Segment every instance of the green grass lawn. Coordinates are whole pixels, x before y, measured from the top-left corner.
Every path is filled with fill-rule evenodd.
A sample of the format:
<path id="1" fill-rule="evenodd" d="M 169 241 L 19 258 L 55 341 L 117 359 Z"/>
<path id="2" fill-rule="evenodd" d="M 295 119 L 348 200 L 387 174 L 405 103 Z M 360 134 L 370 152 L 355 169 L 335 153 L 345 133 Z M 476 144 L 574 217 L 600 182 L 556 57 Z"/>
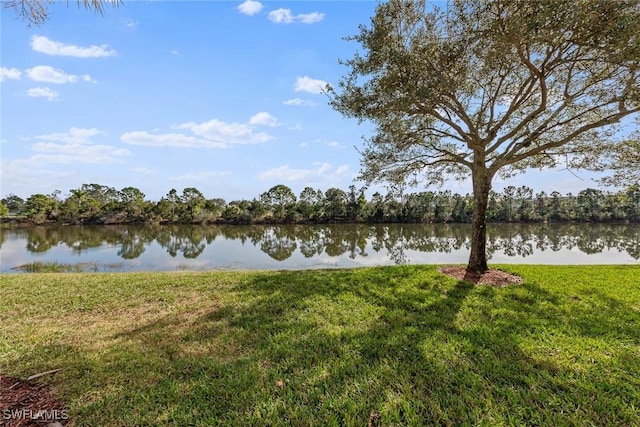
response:
<path id="1" fill-rule="evenodd" d="M 501 288 L 477 286 L 440 275 L 434 266 L 407 266 L 343 270 L 279 272 L 248 272 L 0 274 L 0 373 L 21 378 L 62 367 L 56 375 L 41 377 L 69 405 L 75 425 L 120 426 L 301 425 L 305 426 L 430 425 L 515 425 L 574 426 L 593 425 L 640 426 L 640 266 L 500 266 L 525 278 L 523 285 Z"/>

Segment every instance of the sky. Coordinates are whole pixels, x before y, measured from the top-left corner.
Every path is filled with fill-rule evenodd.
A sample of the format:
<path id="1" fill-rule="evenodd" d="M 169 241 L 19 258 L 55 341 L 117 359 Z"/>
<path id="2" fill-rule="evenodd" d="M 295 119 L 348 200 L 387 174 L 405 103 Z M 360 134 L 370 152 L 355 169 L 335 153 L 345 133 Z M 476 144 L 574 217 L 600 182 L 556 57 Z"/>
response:
<path id="1" fill-rule="evenodd" d="M 357 34 L 359 25 L 370 23 L 377 1 L 125 1 L 117 7 L 106 6 L 103 15 L 78 7 L 75 1 L 52 3 L 49 18 L 42 26 L 30 25 L 9 9 L 2 8 L 0 54 L 0 198 L 12 193 L 21 197 L 60 190 L 63 197 L 84 184 L 96 183 L 119 189 L 130 186 L 140 189 L 149 199 L 157 201 L 172 189 L 197 188 L 208 198 L 222 198 L 226 200 L 253 199 L 277 184 L 287 185 L 298 195 L 307 185 L 316 189 L 359 187 L 365 184 L 357 180 L 363 138 L 372 134 L 373 126 L 343 117 L 328 105 L 329 99 L 322 89 L 327 83 L 336 85 L 349 69 L 338 60 L 352 58 L 359 45 L 343 38 Z M 528 172 L 506 182 L 496 178 L 493 188 L 527 185 L 537 191 L 575 193 L 595 185 L 590 174 L 552 170 Z M 432 188 L 418 187 L 410 191 L 449 189 L 462 194 L 472 192 L 469 180 Z M 383 185 L 372 187 L 367 191 L 387 192 Z"/>

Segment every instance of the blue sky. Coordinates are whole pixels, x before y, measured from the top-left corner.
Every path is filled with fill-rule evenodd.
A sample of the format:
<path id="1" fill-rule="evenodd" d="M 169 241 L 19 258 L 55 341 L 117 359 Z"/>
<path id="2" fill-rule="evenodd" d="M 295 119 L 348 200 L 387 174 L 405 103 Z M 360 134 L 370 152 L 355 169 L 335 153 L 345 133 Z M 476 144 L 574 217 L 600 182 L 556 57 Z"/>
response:
<path id="1" fill-rule="evenodd" d="M 0 195 L 15 194 L 22 197 L 61 190 L 63 195 L 87 182 L 121 188 L 134 185 L 155 201 L 175 188 L 197 187 L 207 198 L 222 197 L 227 201 L 254 198 L 278 183 L 290 186 L 297 195 L 307 185 L 324 191 L 333 186 L 346 190 L 358 175 L 362 136 L 370 134 L 372 127 L 347 118 L 332 110 L 320 88 L 326 83 L 336 83 L 348 71 L 338 60 L 351 58 L 359 46 L 342 38 L 357 33 L 359 24 L 367 24 L 376 7 L 376 1 L 246 1 L 142 2 L 125 0 L 117 9 L 107 6 L 103 16 L 76 6 L 75 1 L 52 3 L 49 20 L 41 26 L 29 26 L 10 10 L 1 10 L 0 145 L 1 154 Z M 535 190 L 573 192 L 595 185 L 585 173 L 577 177 L 565 170 L 527 173 L 507 182 L 496 181 L 494 187 L 499 190 L 506 185 L 527 185 Z M 469 182 L 451 182 L 443 188 L 463 193 L 472 191 Z"/>

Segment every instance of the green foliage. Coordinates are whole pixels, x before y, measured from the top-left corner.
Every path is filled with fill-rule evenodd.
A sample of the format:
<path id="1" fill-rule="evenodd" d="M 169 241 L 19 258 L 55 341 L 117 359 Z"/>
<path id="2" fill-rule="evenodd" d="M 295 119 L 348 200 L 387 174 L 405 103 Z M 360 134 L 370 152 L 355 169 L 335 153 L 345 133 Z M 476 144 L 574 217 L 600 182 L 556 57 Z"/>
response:
<path id="1" fill-rule="evenodd" d="M 638 221 L 640 218 L 640 184 L 634 184 L 628 188 L 623 198 L 624 202 L 624 210 L 626 214 L 628 219 L 632 221 Z"/>
<path id="2" fill-rule="evenodd" d="M 183 190 L 180 200 L 183 206 L 183 219 L 188 222 L 197 222 L 200 218 L 202 212 L 206 205 L 206 200 L 203 194 L 197 188 L 190 187 Z"/>
<path id="3" fill-rule="evenodd" d="M 145 219 L 149 206 L 145 201 L 145 196 L 143 192 L 134 187 L 126 187 L 118 192 L 118 197 L 117 210 L 123 212 L 130 221 L 140 221 Z"/>
<path id="4" fill-rule="evenodd" d="M 22 213 L 25 217 L 37 224 L 52 220 L 56 217 L 60 203 L 57 199 L 52 196 L 41 194 L 34 194 L 26 200 Z"/>
<path id="5" fill-rule="evenodd" d="M 98 199 L 94 198 L 91 193 L 81 189 L 76 190 L 71 190 L 71 195 L 62 203 L 61 207 L 60 218 L 65 222 L 81 223 L 88 222 L 92 222 L 98 219 L 100 215 L 102 205 L 99 194 Z"/>
<path id="6" fill-rule="evenodd" d="M 353 222 L 376 223 L 440 223 L 444 222 L 471 223 L 474 201 L 472 194 L 455 194 L 450 191 L 407 193 L 391 191 L 384 196 L 377 192 L 368 199 L 363 191 L 351 186 L 348 192 L 333 187 L 325 192 L 306 187 L 297 200 L 288 186 L 274 186 L 258 199 L 227 202 L 220 198 L 208 199 L 194 187 L 183 189 L 181 197 L 174 188 L 157 203 L 144 200 L 145 195 L 137 188 L 127 187 L 115 192 L 115 200 L 110 198 L 98 200 L 83 188 L 71 190 L 67 198 L 61 201 L 54 195 L 33 195 L 23 206 L 21 215 L 35 223 L 50 222 L 81 224 L 168 223 L 227 223 L 232 224 Z M 508 186 L 501 192 L 490 191 L 487 215 L 488 222 L 565 222 L 569 221 L 598 222 L 640 221 L 640 192 L 638 185 L 616 192 L 588 188 L 575 195 L 556 192 L 535 194 L 532 188 Z M 3 200 L 15 200 L 16 196 L 8 196 Z"/>
<path id="7" fill-rule="evenodd" d="M 348 201 L 347 194 L 341 189 L 333 187 L 327 190 L 324 195 L 323 205 L 324 219 L 328 221 L 342 221 L 346 219 L 347 215 L 347 205 Z"/>
<path id="8" fill-rule="evenodd" d="M 324 193 L 320 190 L 315 190 L 310 187 L 305 187 L 300 194 L 296 209 L 303 219 L 314 221 L 318 221 L 323 216 L 324 198 Z"/>
<path id="9" fill-rule="evenodd" d="M 615 149 L 611 149 L 599 158 L 602 169 L 608 169 L 612 171 L 612 174 L 602 179 L 601 182 L 606 185 L 615 186 L 623 186 L 632 183 L 640 183 L 640 130 L 636 130 L 629 138 L 621 142 Z M 636 127 L 640 122 L 640 117 L 636 121 Z"/>
<path id="10" fill-rule="evenodd" d="M 212 199 L 208 199 L 205 204 L 205 209 L 209 211 L 213 220 L 220 218 L 226 206 L 224 199 L 220 198 L 216 198 Z"/>
<path id="11" fill-rule="evenodd" d="M 111 268 L 116 268 L 120 267 L 120 264 L 99 265 L 101 264 L 94 262 L 68 264 L 56 262 L 47 262 L 38 261 L 19 266 L 13 269 L 21 272 L 30 273 L 58 273 L 69 272 L 73 273 L 92 272 L 105 271 Z"/>
<path id="12" fill-rule="evenodd" d="M 17 213 L 23 210 L 25 201 L 21 198 L 13 194 L 9 194 L 0 201 L 4 205 L 8 208 L 9 212 L 13 213 Z"/>
<path id="13" fill-rule="evenodd" d="M 155 211 L 161 221 L 176 222 L 180 216 L 182 209 L 181 202 L 176 189 L 171 189 L 168 194 L 164 197 L 157 203 L 155 207 Z"/>
<path id="14" fill-rule="evenodd" d="M 271 188 L 260 196 L 260 202 L 263 204 L 265 208 L 269 210 L 274 219 L 281 221 L 285 219 L 286 217 L 291 216 L 297 200 L 295 195 L 289 187 L 285 185 L 280 184 Z"/>

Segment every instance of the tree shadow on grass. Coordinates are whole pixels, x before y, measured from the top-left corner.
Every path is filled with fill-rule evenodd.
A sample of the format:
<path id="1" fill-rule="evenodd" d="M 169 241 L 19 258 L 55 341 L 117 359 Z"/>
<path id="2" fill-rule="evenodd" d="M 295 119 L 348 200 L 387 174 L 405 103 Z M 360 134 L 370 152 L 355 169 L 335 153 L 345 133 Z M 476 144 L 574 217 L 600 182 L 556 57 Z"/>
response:
<path id="1" fill-rule="evenodd" d="M 640 322 L 637 311 L 622 302 L 609 301 L 596 308 L 587 304 L 564 308 L 563 296 L 554 295 L 534 283 L 500 290 L 448 279 L 431 268 L 408 266 L 362 270 L 263 273 L 230 288 L 219 302 L 195 316 L 174 313 L 116 334 L 106 352 L 81 356 L 73 374 L 86 385 L 99 376 L 88 368 L 111 372 L 113 377 L 96 384 L 97 396 L 89 404 L 77 407 L 84 425 L 104 425 L 104 418 L 126 425 L 432 425 L 585 425 L 632 425 L 640 420 L 637 407 L 640 386 L 630 373 L 639 372 L 638 353 Z M 624 316 L 628 326 L 620 326 L 612 316 Z M 591 297 L 598 301 L 608 301 L 605 294 Z M 600 332 L 594 332 L 593 323 L 601 324 Z"/>
<path id="2" fill-rule="evenodd" d="M 587 306 L 566 312 L 559 297 L 534 284 L 502 290 L 474 286 L 466 282 L 444 282 L 436 275 L 426 273 L 420 281 L 421 269 L 408 267 L 400 269 L 380 269 L 363 279 L 356 271 L 327 272 L 323 277 L 312 273 L 282 273 L 255 278 L 254 282 L 237 287 L 234 291 L 258 297 L 233 319 L 232 325 L 249 332 L 250 344 L 269 368 L 264 374 L 284 383 L 291 391 L 290 400 L 283 399 L 276 419 L 288 419 L 295 413 L 300 422 L 307 417 L 341 424 L 351 419 L 364 424 L 371 413 L 380 413 L 381 424 L 449 423 L 578 424 L 590 420 L 596 424 L 627 424 L 639 421 L 639 412 L 632 404 L 639 397 L 637 383 L 629 385 L 628 375 L 616 375 L 615 371 L 638 372 L 637 355 L 640 323 L 638 314 L 622 303 L 609 303 L 596 310 Z M 615 348 L 620 338 L 633 342 L 636 346 Z M 615 320 L 623 316 L 636 321 L 622 326 Z M 323 309 L 322 305 L 338 304 L 340 316 L 330 309 Z M 617 332 L 601 334 L 594 332 L 594 323 L 604 330 Z M 557 348 L 573 341 L 583 341 L 581 345 Z M 596 343 L 590 341 L 594 336 L 601 340 Z"/>

